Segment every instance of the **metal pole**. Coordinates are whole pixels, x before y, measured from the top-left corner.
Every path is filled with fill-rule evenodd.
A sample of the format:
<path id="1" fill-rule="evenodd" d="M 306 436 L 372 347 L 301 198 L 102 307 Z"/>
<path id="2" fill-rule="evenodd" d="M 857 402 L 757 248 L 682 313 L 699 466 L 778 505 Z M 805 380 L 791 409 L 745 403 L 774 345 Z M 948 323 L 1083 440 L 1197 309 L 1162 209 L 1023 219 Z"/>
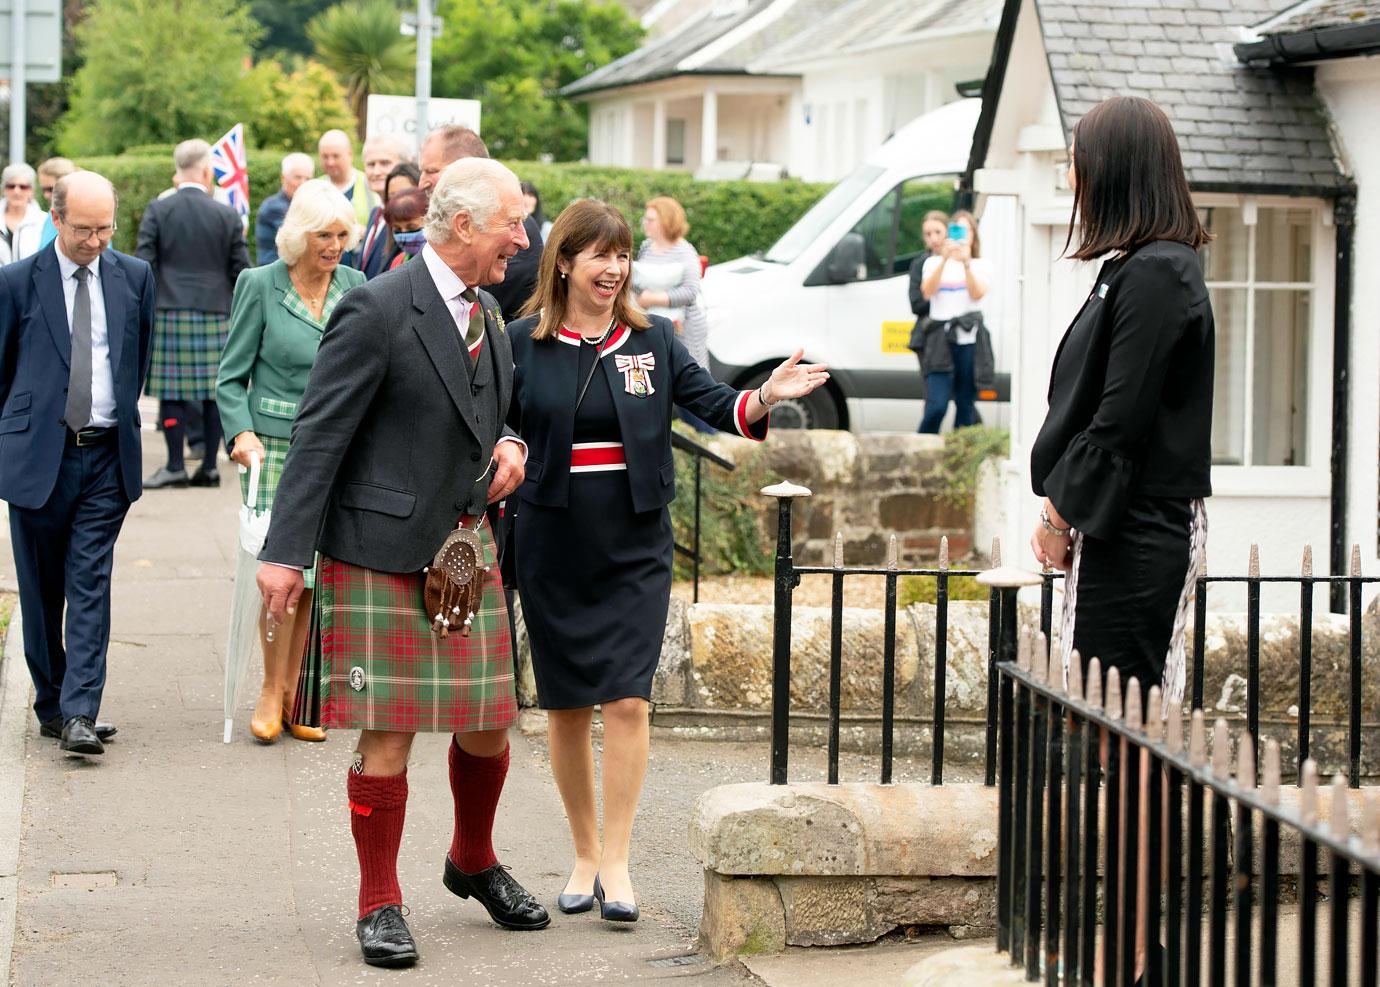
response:
<path id="1" fill-rule="evenodd" d="M 761 494 L 778 499 L 778 529 L 775 571 L 770 780 L 772 785 L 784 785 L 788 781 L 791 623 L 793 591 L 799 580 L 793 558 L 791 516 L 794 498 L 811 496 L 809 489 L 787 482 L 782 482 L 762 489 Z"/>
<path id="2" fill-rule="evenodd" d="M 24 0 L 11 0 L 10 51 L 10 106 L 9 163 L 22 163 L 25 158 L 26 128 L 26 65 L 27 53 L 25 25 L 26 16 Z"/>
<path id="3" fill-rule="evenodd" d="M 420 156 L 422 144 L 429 130 L 428 116 L 431 87 L 431 51 L 433 28 L 431 0 L 418 0 L 417 15 L 417 43 L 415 89 L 415 118 L 417 151 Z"/>

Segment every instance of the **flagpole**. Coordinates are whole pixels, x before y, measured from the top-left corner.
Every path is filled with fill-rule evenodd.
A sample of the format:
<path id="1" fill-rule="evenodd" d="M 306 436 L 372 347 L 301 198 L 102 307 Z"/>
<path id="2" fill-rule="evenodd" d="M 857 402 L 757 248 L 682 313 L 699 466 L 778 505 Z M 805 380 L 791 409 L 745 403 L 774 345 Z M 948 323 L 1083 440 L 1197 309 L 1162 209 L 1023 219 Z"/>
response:
<path id="1" fill-rule="evenodd" d="M 418 155 L 420 156 L 421 146 L 429 130 L 428 123 L 428 114 L 431 86 L 431 49 L 433 32 L 431 0 L 418 0 L 417 17 L 417 43 L 415 93 L 416 138 Z"/>

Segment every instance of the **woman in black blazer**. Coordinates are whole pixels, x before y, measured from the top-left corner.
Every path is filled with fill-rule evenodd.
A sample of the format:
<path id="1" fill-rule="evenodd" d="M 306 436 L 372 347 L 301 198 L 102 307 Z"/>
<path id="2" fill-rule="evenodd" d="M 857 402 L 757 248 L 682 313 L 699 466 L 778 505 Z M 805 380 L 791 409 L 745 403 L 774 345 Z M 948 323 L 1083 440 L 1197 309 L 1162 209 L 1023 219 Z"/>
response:
<path id="1" fill-rule="evenodd" d="M 1061 638 L 1066 669 L 1075 647 L 1084 661 L 1099 657 L 1103 668 L 1119 667 L 1123 682 L 1136 676 L 1144 692 L 1160 684 L 1167 699 L 1182 698 L 1185 678 L 1184 628 L 1207 533 L 1203 499 L 1210 495 L 1212 396 L 1214 372 L 1214 320 L 1197 249 L 1209 240 L 1193 205 L 1174 132 L 1162 110 L 1145 99 L 1117 96 L 1094 107 L 1075 127 L 1070 172 L 1079 224 L 1076 260 L 1106 257 L 1089 296 L 1060 344 L 1051 374 L 1048 415 L 1031 451 L 1033 490 L 1046 498 L 1032 544 L 1037 560 L 1068 571 Z"/>
<path id="2" fill-rule="evenodd" d="M 602 918 L 627 922 L 638 918 L 628 865 L 631 830 L 647 762 L 649 697 L 662 643 L 670 594 L 673 544 L 668 505 L 675 495 L 670 423 L 679 405 L 716 428 L 759 440 L 766 436 L 768 409 L 779 400 L 805 396 L 829 379 L 824 365 L 800 365 L 800 352 L 777 368 L 760 389 L 742 392 L 717 382 L 691 357 L 667 319 L 642 314 L 630 297 L 631 231 L 619 211 L 597 200 L 579 200 L 560 212 L 544 249 L 537 292 L 510 329 L 516 366 L 511 423 L 530 448 L 513 530 L 517 583 L 531 645 L 539 702 L 547 710 L 552 769 L 571 825 L 576 861 L 558 905 L 565 912 L 589 911 L 597 897 Z M 601 706 L 604 729 L 602 846 L 596 811 L 591 727 L 594 705 Z"/>

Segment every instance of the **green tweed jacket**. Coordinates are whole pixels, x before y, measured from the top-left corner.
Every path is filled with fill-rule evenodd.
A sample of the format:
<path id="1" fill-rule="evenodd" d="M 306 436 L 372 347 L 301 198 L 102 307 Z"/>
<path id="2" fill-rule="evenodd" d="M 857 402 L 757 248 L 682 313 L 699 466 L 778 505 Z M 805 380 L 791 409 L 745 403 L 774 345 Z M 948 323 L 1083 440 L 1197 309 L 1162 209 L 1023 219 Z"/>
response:
<path id="1" fill-rule="evenodd" d="M 287 265 L 281 259 L 269 265 L 241 271 L 234 292 L 228 339 L 221 358 L 215 394 L 227 443 L 242 431 L 251 430 L 260 436 L 288 438 L 319 346 L 324 326 L 313 321 L 291 285 Z M 335 270 L 327 298 L 327 312 L 342 294 L 366 281 L 363 273 L 340 264 Z"/>

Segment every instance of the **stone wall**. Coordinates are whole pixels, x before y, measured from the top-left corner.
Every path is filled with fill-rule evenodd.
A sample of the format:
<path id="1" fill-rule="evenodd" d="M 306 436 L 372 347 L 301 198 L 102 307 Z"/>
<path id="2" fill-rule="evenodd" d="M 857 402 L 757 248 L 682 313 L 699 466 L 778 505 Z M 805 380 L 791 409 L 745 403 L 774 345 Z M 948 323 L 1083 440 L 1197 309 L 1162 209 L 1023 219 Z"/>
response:
<path id="1" fill-rule="evenodd" d="M 771 433 L 762 447 L 764 468 L 783 479 L 809 488 L 814 496 L 796 502 L 794 552 L 800 565 L 832 562 L 834 534 L 843 533 L 846 564 L 883 564 L 890 535 L 896 534 L 901 565 L 931 564 L 938 556 L 940 537 L 948 535 L 951 558 L 961 559 L 973 553 L 972 505 L 954 506 L 944 496 L 949 487 L 943 462 L 944 439 L 940 436 L 899 433 L 854 434 L 847 431 L 783 430 Z M 743 438 L 719 434 L 708 440 L 709 448 L 736 463 L 758 446 Z M 775 532 L 776 502 L 765 497 L 757 507 L 762 514 L 765 532 Z"/>

